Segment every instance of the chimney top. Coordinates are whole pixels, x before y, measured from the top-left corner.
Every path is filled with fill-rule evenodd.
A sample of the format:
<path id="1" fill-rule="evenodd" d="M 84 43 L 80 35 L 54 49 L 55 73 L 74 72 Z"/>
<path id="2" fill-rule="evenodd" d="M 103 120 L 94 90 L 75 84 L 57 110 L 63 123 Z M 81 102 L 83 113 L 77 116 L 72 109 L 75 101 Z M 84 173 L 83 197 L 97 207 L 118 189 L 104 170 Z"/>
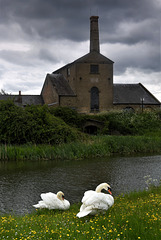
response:
<path id="1" fill-rule="evenodd" d="M 100 17 L 96 16 L 91 16 L 90 19 L 90 52 L 94 51 L 99 52 L 100 52 L 99 41 L 99 33 L 98 22 L 98 18 Z"/>
<path id="2" fill-rule="evenodd" d="M 95 20 L 94 19 L 97 21 L 99 17 L 100 16 L 91 16 L 90 19 L 93 20 L 91 19 Z"/>

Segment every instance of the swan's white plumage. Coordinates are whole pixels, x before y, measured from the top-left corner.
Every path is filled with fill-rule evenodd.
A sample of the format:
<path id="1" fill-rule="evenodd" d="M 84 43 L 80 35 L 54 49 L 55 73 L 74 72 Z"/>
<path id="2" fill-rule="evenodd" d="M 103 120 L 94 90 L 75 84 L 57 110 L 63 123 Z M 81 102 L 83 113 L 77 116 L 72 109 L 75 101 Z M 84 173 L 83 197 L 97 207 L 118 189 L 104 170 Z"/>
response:
<path id="1" fill-rule="evenodd" d="M 98 214 L 99 213 L 103 213 L 108 210 L 108 208 L 112 206 L 114 204 L 114 200 L 113 196 L 109 194 L 105 194 L 100 191 L 103 189 L 108 190 L 108 187 L 110 187 L 107 183 L 103 183 L 98 186 L 95 191 L 91 190 L 85 192 L 83 197 L 82 200 L 82 204 L 80 208 L 80 212 L 76 216 L 80 218 L 83 217 L 89 214 L 92 215 Z"/>
<path id="2" fill-rule="evenodd" d="M 51 193 L 53 192 L 49 192 L 47 193 L 43 193 L 40 195 L 42 200 L 39 201 L 38 204 L 33 205 L 33 207 L 37 208 L 41 208 L 54 209 L 65 210 L 69 209 L 70 205 L 69 201 L 63 198 L 64 194 L 61 192 L 56 193 L 58 194 Z"/>

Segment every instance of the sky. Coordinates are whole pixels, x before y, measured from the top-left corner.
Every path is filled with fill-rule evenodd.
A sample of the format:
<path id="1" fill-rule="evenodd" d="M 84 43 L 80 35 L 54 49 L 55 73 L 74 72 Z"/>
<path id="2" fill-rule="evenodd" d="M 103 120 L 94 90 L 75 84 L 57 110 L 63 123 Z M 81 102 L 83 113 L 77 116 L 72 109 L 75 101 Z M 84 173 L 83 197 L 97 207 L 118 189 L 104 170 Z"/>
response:
<path id="1" fill-rule="evenodd" d="M 24 94 L 39 95 L 40 93 L 47 73 L 51 73 L 61 67 L 75 60 L 89 52 L 90 22 L 90 16 L 94 15 L 99 17 L 100 53 L 114 61 L 114 83 L 141 83 L 161 102 L 161 0 L 68 0 L 0 0 L 0 90 L 3 89 L 7 93 L 12 94 L 16 94 L 20 91 Z"/>

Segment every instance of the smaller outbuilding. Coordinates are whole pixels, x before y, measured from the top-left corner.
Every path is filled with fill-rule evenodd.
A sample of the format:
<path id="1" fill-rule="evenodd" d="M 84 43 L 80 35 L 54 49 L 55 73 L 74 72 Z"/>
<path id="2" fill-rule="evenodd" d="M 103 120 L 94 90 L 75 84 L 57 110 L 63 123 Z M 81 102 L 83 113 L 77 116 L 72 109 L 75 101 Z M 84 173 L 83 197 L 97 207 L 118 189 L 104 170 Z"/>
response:
<path id="1" fill-rule="evenodd" d="M 139 108 L 143 111 L 144 109 L 148 109 L 150 110 L 161 107 L 160 106 L 160 103 L 158 99 L 153 96 L 141 83 L 137 83 L 139 84 L 114 84 L 114 100 L 113 102 L 115 109 L 122 109 L 131 110 L 135 110 Z"/>

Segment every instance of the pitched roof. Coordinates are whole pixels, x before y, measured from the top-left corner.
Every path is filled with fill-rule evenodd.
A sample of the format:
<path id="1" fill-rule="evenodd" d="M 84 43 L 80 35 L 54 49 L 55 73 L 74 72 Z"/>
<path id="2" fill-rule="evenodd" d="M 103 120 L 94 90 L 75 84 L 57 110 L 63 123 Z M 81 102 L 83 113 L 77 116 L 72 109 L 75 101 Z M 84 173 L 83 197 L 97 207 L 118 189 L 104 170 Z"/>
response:
<path id="1" fill-rule="evenodd" d="M 113 103 L 116 104 L 141 104 L 142 99 L 144 99 L 144 104 L 159 105 L 161 105 L 160 104 L 159 100 L 154 97 L 141 83 L 137 83 L 139 84 L 114 84 L 114 94 Z"/>
<path id="2" fill-rule="evenodd" d="M 50 79 L 51 82 L 58 94 L 58 95 L 69 96 L 75 96 L 75 95 L 69 84 L 62 74 L 55 74 L 51 73 L 53 74 L 47 74 L 46 79 Z"/>
<path id="3" fill-rule="evenodd" d="M 42 105 L 44 104 L 43 99 L 41 95 L 0 95 L 0 100 L 6 100 L 11 99 L 15 101 L 13 102 L 17 105 L 25 106 L 26 105 Z"/>
<path id="4" fill-rule="evenodd" d="M 92 52 L 91 52 L 83 56 L 72 62 L 67 64 L 60 68 L 54 71 L 53 74 L 59 73 L 59 71 L 63 70 L 61 69 L 69 68 L 72 64 L 79 63 L 104 63 L 113 64 L 114 62 L 108 58 L 101 54 L 95 51 L 94 51 Z"/>
<path id="5" fill-rule="evenodd" d="M 98 52 L 94 51 L 93 51 L 89 53 L 74 61 L 74 62 L 78 63 L 77 62 L 81 63 L 79 62 L 86 63 L 96 63 L 94 62 L 102 63 L 106 63 L 113 64 L 114 62 L 108 58 Z"/>

